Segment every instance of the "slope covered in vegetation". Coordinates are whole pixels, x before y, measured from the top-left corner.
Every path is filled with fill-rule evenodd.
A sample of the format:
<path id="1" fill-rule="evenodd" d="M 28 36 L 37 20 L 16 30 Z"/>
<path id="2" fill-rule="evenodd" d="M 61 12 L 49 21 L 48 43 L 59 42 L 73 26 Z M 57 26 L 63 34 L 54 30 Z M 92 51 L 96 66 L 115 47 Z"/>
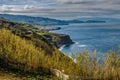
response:
<path id="1" fill-rule="evenodd" d="M 46 49 L 46 48 L 50 50 L 48 51 L 47 49 L 47 51 L 51 53 L 50 51 L 54 51 L 53 45 L 57 47 L 60 47 L 61 45 L 72 44 L 73 44 L 73 42 L 70 38 L 69 35 L 63 34 L 59 34 L 48 32 L 49 31 L 40 30 L 37 28 L 31 25 L 24 23 L 20 23 L 14 22 L 7 20 L 3 19 L 5 18 L 0 18 L 0 28 L 6 28 L 13 31 L 13 33 L 22 37 L 23 39 L 23 37 L 31 40 L 38 46 L 44 48 L 42 49 Z M 44 44 L 40 46 L 39 45 L 39 44 Z M 51 47 L 48 47 L 49 46 Z"/>
<path id="2" fill-rule="evenodd" d="M 45 50 L 41 48 L 35 46 L 33 42 L 30 40 L 23 39 L 18 36 L 14 35 L 11 31 L 3 29 L 1 29 L 0 32 L 0 67 L 5 68 L 7 68 L 11 70 L 19 71 L 20 70 L 22 72 L 31 72 L 35 74 L 40 74 L 40 72 L 42 72 L 51 75 L 50 68 L 57 69 L 61 71 L 64 71 L 62 72 L 69 75 L 76 76 L 91 77 L 98 79 L 106 79 L 119 80 L 120 78 L 120 57 L 119 55 L 115 55 L 115 53 L 111 51 L 109 52 L 108 53 L 103 60 L 99 64 L 99 61 L 95 54 L 97 53 L 95 52 L 94 52 L 92 57 L 89 57 L 89 53 L 87 52 L 81 53 L 76 55 L 72 54 L 72 59 L 69 58 L 61 53 L 56 49 L 51 57 L 51 55 L 45 55 Z M 76 63 L 73 62 L 74 59 L 76 59 Z M 43 75 L 42 73 L 41 75 Z"/>
<path id="3" fill-rule="evenodd" d="M 51 42 L 52 41 L 48 41 L 45 36 L 50 37 L 52 35 L 56 36 L 55 37 L 57 42 L 59 39 L 60 38 L 56 38 L 57 35 L 55 34 L 43 31 L 38 31 L 38 29 L 30 25 L 26 24 L 17 23 L 2 19 L 0 19 L 0 63 L 0 69 L 4 68 L 8 70 L 19 72 L 27 74 L 31 73 L 34 74 L 48 76 L 52 76 L 51 78 L 53 77 L 51 72 L 50 69 L 57 69 L 68 75 L 72 76 L 76 76 L 89 77 L 100 79 L 106 79 L 119 80 L 120 78 L 120 57 L 119 52 L 117 56 L 114 52 L 111 51 L 107 53 L 103 60 L 99 61 L 99 58 L 96 57 L 96 52 L 94 52 L 92 57 L 90 57 L 88 52 L 81 53 L 74 55 L 76 54 L 72 54 L 71 57 L 71 59 L 67 56 L 61 53 Z"/>
<path id="4" fill-rule="evenodd" d="M 46 54 L 46 49 L 42 49 L 42 48 L 36 46 L 33 42 L 33 41 L 20 38 L 20 37 L 13 34 L 12 31 L 7 30 L 3 29 L 1 29 L 0 32 L 0 67 L 11 69 L 17 71 L 15 70 L 19 71 L 18 70 L 25 72 L 31 72 L 37 74 L 39 74 L 41 71 L 46 73 L 50 74 L 50 68 L 56 68 L 61 70 L 67 68 L 69 64 L 68 64 L 67 66 L 66 63 L 72 61 L 72 63 L 70 63 L 70 64 L 74 64 L 75 63 L 66 56 L 61 53 L 56 49 L 54 51 L 52 55 L 47 55 Z M 47 53 L 49 54 L 49 52 Z"/>

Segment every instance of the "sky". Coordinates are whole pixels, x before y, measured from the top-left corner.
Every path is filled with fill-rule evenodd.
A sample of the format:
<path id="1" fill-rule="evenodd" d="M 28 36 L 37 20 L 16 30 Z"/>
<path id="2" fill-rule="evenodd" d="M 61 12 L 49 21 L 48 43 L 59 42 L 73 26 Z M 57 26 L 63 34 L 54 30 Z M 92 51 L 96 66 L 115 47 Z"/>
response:
<path id="1" fill-rule="evenodd" d="M 77 19 L 82 17 L 83 18 L 101 17 L 116 18 L 120 18 L 120 0 L 0 0 L 0 14 L 7 14 L 24 15 L 37 16 L 42 17 L 46 17 L 58 19 Z"/>

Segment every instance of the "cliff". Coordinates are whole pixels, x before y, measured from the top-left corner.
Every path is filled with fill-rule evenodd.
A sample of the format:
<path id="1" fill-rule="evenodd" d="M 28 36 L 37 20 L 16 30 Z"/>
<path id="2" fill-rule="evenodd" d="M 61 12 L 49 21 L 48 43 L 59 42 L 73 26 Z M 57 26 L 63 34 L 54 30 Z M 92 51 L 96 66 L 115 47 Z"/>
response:
<path id="1" fill-rule="evenodd" d="M 0 19 L 0 28 L 4 28 L 2 27 L 9 29 L 13 31 L 14 33 L 15 34 L 19 36 L 24 37 L 28 39 L 32 39 L 33 41 L 33 43 L 34 41 L 36 45 L 41 47 L 44 48 L 46 47 L 44 47 L 45 45 L 38 45 L 38 43 L 40 44 L 41 40 L 43 44 L 44 43 L 49 46 L 51 46 L 52 49 L 53 47 L 53 45 L 59 48 L 60 46 L 64 45 L 68 45 L 73 43 L 74 42 L 70 39 L 69 35 L 63 34 L 59 34 L 48 32 L 49 31 L 40 30 L 37 28 L 31 25 L 27 24 L 23 23 L 25 24 L 21 23 L 13 22 L 8 20 L 2 19 Z M 49 52 L 52 53 L 50 48 Z M 52 42 L 52 46 L 51 44 Z"/>
<path id="2" fill-rule="evenodd" d="M 18 72 L 18 75 L 25 75 L 26 78 L 27 74 L 29 76 L 34 75 L 36 79 L 34 80 L 45 80 L 46 78 L 52 80 L 59 80 L 57 79 L 53 79 L 54 75 L 51 71 L 50 73 L 50 68 L 54 68 L 60 70 L 65 69 L 70 64 L 65 64 L 70 62 L 73 65 L 75 65 L 73 61 L 68 57 L 63 54 L 51 44 L 50 43 L 47 39 L 42 36 L 35 33 L 30 32 L 30 31 L 25 34 L 26 33 L 16 34 L 15 31 L 13 35 L 13 31 L 9 30 L 7 30 L 3 28 L 4 29 L 0 29 L 0 70 L 6 71 L 16 75 Z M 6 76 L 10 76 L 11 78 L 11 75 L 7 75 L 6 73 Z M 25 36 L 24 38 L 22 37 Z M 2 77 L 4 77 L 3 75 Z M 11 80 L 13 80 L 12 78 Z M 61 67 L 62 66 L 64 67 Z M 0 79 L 1 80 L 1 77 Z"/>
<path id="3" fill-rule="evenodd" d="M 44 37 L 48 39 L 48 40 L 52 42 L 52 44 L 56 45 L 57 48 L 58 46 L 58 48 L 62 46 L 63 45 L 69 45 L 74 43 L 71 39 L 69 35 L 65 34 L 58 34 L 54 33 L 51 33 L 47 34 L 43 34 Z"/>

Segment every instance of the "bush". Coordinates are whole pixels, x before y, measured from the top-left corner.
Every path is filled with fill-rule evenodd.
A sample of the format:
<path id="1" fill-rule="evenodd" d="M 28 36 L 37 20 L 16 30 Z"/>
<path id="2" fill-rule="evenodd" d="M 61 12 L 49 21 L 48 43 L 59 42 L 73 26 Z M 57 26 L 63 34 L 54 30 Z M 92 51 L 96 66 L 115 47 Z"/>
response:
<path id="1" fill-rule="evenodd" d="M 20 37 L 13 34 L 12 33 L 11 31 L 3 29 L 1 29 L 0 32 L 0 58 L 3 59 L 5 60 L 3 61 L 8 61 L 6 62 L 14 67 L 20 68 L 22 67 L 26 68 L 23 70 L 31 70 L 39 73 L 39 69 L 40 71 L 41 69 L 46 72 L 47 69 L 48 73 L 50 68 L 57 69 L 61 71 L 65 71 L 63 73 L 74 76 L 76 76 L 91 77 L 101 79 L 105 79 L 119 80 L 120 78 L 120 57 L 119 53 L 117 56 L 114 52 L 111 51 L 107 53 L 104 57 L 101 62 L 99 62 L 99 58 L 96 56 L 96 52 L 94 50 L 92 57 L 89 56 L 89 52 L 87 52 L 76 54 L 72 54 L 71 59 L 67 56 L 61 53 L 56 49 L 53 53 L 53 55 L 47 55 L 45 54 L 45 50 L 35 46 L 32 41 L 20 38 Z"/>

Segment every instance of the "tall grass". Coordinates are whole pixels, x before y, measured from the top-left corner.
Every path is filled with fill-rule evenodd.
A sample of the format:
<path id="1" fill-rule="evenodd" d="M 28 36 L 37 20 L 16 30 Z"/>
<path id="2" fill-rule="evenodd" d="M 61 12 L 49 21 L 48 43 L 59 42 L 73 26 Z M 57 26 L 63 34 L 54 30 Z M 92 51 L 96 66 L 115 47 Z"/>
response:
<path id="1" fill-rule="evenodd" d="M 0 55 L 1 59 L 2 57 L 6 59 L 11 62 L 15 63 L 24 64 L 25 68 L 29 70 L 30 69 L 38 69 L 40 67 L 51 68 L 49 67 L 59 68 L 59 69 L 61 68 L 57 65 L 61 64 L 60 66 L 62 66 L 62 65 L 61 61 L 65 60 L 66 59 L 65 63 L 66 62 L 71 60 L 66 56 L 65 56 L 62 54 L 56 49 L 53 51 L 53 55 L 46 55 L 45 51 L 46 49 L 45 50 L 40 48 L 41 47 L 36 47 L 32 41 L 24 39 L 21 39 L 20 37 L 13 34 L 12 33 L 11 31 L 3 29 L 1 29 L 0 32 Z M 44 46 L 43 44 L 39 44 L 39 45 L 43 45 Z"/>
<path id="2" fill-rule="evenodd" d="M 30 68 L 35 68 L 39 67 L 39 63 L 42 63 L 41 58 L 41 57 L 45 56 L 43 55 L 44 51 L 35 47 L 31 41 L 28 41 L 24 39 L 21 39 L 20 37 L 13 35 L 11 31 L 6 30 L 2 29 L 1 31 L 0 29 L 0 55 L 5 55 L 5 58 L 8 59 L 13 62 L 19 62 L 17 63 L 27 64 L 25 65 L 30 67 L 28 68 L 27 66 L 28 70 Z"/>
<path id="3" fill-rule="evenodd" d="M 96 51 L 94 51 L 92 57 L 89 56 L 89 52 L 80 53 L 75 55 L 76 54 L 72 54 L 71 59 L 68 56 L 64 55 L 57 50 L 57 49 L 53 51 L 53 55 L 47 55 L 45 54 L 45 50 L 37 47 L 33 44 L 33 42 L 29 40 L 23 39 L 13 34 L 12 33 L 11 31 L 3 29 L 1 29 L 0 32 L 0 58 L 7 60 L 9 62 L 14 63 L 18 63 L 17 65 L 18 67 L 22 65 L 20 64 L 24 64 L 25 68 L 25 70 L 36 70 L 42 67 L 43 68 L 51 68 L 58 69 L 62 71 L 64 72 L 62 73 L 68 74 L 74 76 L 92 77 L 95 78 L 109 80 L 109 79 L 114 80 L 119 80 L 120 78 L 120 57 L 119 53 L 117 56 L 114 52 L 111 51 L 106 54 L 100 63 L 99 64 L 99 59 L 96 55 Z M 14 64 L 11 66 L 15 66 Z M 75 63 L 74 61 L 75 58 Z M 42 45 L 41 43 L 40 45 Z"/>
<path id="4" fill-rule="evenodd" d="M 82 53 L 78 55 L 77 54 L 76 60 L 77 58 L 76 62 L 77 64 L 80 68 L 80 73 L 79 75 L 88 77 L 92 77 L 100 79 L 111 80 L 119 80 L 120 78 L 120 55 L 115 55 L 115 53 L 111 51 L 107 53 L 102 60 L 100 59 L 96 56 L 96 52 L 93 52 L 93 53 L 92 57 L 89 57 L 89 53 L 88 52 Z"/>

